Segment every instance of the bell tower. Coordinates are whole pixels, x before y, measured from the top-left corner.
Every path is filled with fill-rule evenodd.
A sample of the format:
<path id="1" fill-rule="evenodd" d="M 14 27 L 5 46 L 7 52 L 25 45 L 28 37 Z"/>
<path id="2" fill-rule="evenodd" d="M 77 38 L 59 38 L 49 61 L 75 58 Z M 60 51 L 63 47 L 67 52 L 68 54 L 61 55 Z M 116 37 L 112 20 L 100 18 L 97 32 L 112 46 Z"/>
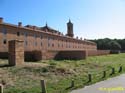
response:
<path id="1" fill-rule="evenodd" d="M 73 22 L 72 24 L 70 18 L 69 21 L 67 24 L 67 36 L 72 37 L 74 36 L 73 31 Z"/>

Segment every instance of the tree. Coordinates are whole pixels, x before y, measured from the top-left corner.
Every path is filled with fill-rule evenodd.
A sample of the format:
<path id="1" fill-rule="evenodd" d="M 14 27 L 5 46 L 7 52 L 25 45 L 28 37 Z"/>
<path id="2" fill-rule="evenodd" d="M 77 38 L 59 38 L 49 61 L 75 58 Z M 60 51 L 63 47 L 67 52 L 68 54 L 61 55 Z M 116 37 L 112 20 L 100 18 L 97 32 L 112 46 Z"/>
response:
<path id="1" fill-rule="evenodd" d="M 120 50 L 121 48 L 121 46 L 118 42 L 114 41 L 110 41 L 108 44 L 110 50 Z"/>
<path id="2" fill-rule="evenodd" d="M 117 41 L 121 46 L 121 50 L 125 50 L 125 39 L 118 39 Z"/>
<path id="3" fill-rule="evenodd" d="M 115 39 L 103 38 L 105 39 L 100 39 L 90 40 L 96 43 L 97 45 L 97 49 L 102 50 L 125 50 L 125 39 Z"/>
<path id="4" fill-rule="evenodd" d="M 97 48 L 100 49 L 105 50 L 109 49 L 109 45 L 107 44 L 112 40 L 108 38 L 103 38 L 105 39 L 99 39 L 94 41 L 96 44 L 97 42 Z"/>

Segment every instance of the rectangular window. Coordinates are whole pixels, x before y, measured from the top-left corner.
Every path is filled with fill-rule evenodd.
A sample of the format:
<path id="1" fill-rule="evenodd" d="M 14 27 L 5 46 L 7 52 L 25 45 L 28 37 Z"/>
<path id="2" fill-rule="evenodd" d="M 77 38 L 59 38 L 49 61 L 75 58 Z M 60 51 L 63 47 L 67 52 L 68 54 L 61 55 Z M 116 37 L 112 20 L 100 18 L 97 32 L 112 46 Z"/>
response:
<path id="1" fill-rule="evenodd" d="M 41 45 L 42 47 L 42 43 L 41 41 Z"/>
<path id="2" fill-rule="evenodd" d="M 37 37 L 35 33 L 34 36 L 35 40 Z"/>
<path id="3" fill-rule="evenodd" d="M 27 46 L 27 32 L 24 32 L 24 46 Z"/>
<path id="4" fill-rule="evenodd" d="M 20 36 L 20 32 L 17 32 L 17 36 Z"/>
<path id="5" fill-rule="evenodd" d="M 28 43 L 25 39 L 24 44 L 25 47 L 26 45 L 27 47 Z"/>
<path id="6" fill-rule="evenodd" d="M 24 32 L 24 36 L 27 37 L 27 32 Z"/>
<path id="7" fill-rule="evenodd" d="M 7 32 L 6 28 L 2 28 L 2 31 L 5 36 L 7 33 Z"/>
<path id="8" fill-rule="evenodd" d="M 69 47 L 70 49 L 70 44 Z"/>
<path id="9" fill-rule="evenodd" d="M 43 39 L 43 36 L 41 34 L 41 39 Z"/>
<path id="10" fill-rule="evenodd" d="M 52 44 L 52 47 L 54 47 L 54 44 Z"/>
<path id="11" fill-rule="evenodd" d="M 7 42 L 5 38 L 3 41 L 3 44 L 6 44 Z"/>
<path id="12" fill-rule="evenodd" d="M 37 46 L 37 42 L 35 42 L 35 46 Z"/>
<path id="13" fill-rule="evenodd" d="M 48 41 L 50 41 L 52 39 L 48 37 Z"/>

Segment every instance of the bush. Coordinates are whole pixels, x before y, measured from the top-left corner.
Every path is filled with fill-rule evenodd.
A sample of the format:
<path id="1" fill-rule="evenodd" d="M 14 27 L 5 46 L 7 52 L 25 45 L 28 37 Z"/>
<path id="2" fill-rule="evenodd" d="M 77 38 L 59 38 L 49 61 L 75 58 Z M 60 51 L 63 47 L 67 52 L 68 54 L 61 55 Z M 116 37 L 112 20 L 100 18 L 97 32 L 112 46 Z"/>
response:
<path id="1" fill-rule="evenodd" d="M 43 69 L 42 67 L 42 72 L 44 72 L 44 73 L 49 71 L 48 68 L 44 67 Z"/>

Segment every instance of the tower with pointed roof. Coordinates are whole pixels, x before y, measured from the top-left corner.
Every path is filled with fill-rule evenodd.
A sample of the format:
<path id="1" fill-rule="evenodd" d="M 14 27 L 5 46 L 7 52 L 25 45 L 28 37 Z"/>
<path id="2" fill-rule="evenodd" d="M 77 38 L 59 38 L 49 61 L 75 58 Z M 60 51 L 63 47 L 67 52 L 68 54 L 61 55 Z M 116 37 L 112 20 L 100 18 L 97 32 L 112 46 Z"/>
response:
<path id="1" fill-rule="evenodd" d="M 73 24 L 69 18 L 69 22 L 67 24 L 67 36 L 72 37 L 74 36 L 73 29 Z"/>

